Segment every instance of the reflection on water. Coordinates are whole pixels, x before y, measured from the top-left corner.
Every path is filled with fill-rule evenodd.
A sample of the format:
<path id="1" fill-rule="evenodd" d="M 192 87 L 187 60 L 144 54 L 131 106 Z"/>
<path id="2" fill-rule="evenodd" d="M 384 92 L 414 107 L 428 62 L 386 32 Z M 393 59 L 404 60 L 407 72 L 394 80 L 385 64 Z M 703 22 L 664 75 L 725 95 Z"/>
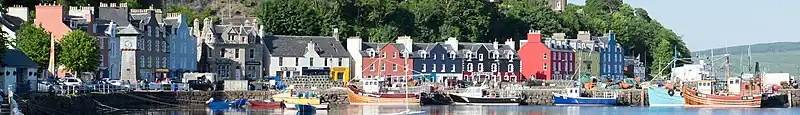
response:
<path id="1" fill-rule="evenodd" d="M 424 111 L 424 115 L 641 115 L 645 114 L 666 115 L 709 115 L 713 114 L 734 115 L 761 115 L 765 114 L 770 115 L 790 115 L 793 113 L 800 113 L 800 109 L 773 109 L 751 108 L 693 108 L 671 107 L 577 107 L 573 106 L 567 107 L 543 106 L 409 106 L 408 109 L 415 111 Z M 299 115 L 296 111 L 278 108 L 237 108 L 219 109 L 197 108 L 170 108 L 166 109 L 131 110 L 115 112 L 110 114 L 136 114 L 159 115 Z M 331 110 L 319 110 L 314 114 L 325 115 L 367 115 L 396 114 L 407 110 L 407 106 L 397 105 L 343 105 L 341 106 L 331 106 Z"/>

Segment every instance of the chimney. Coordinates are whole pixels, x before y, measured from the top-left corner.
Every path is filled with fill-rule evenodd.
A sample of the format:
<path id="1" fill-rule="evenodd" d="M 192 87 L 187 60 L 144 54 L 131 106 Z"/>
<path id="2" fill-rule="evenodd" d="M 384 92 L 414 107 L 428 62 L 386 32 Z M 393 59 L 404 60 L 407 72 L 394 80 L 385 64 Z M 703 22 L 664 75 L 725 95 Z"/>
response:
<path id="1" fill-rule="evenodd" d="M 449 37 L 445 42 L 445 44 L 450 45 L 454 50 L 458 51 L 459 49 L 458 44 L 459 42 L 457 38 L 453 37 Z"/>
<path id="2" fill-rule="evenodd" d="M 564 40 L 566 36 L 565 33 L 553 33 L 552 38 L 556 40 Z"/>
<path id="3" fill-rule="evenodd" d="M 307 52 L 311 51 L 316 52 L 317 51 L 316 48 L 316 43 L 312 42 L 314 41 L 309 41 L 307 45 L 307 51 L 306 49 Z"/>
<path id="4" fill-rule="evenodd" d="M 353 55 L 360 55 L 360 53 L 359 53 L 362 48 L 361 49 L 362 44 L 362 40 L 358 37 L 349 37 L 346 42 L 348 52 L 349 50 L 352 56 Z"/>
<path id="5" fill-rule="evenodd" d="M 540 43 L 542 42 L 541 33 L 540 31 L 536 30 L 529 30 L 529 33 L 528 31 L 527 37 L 528 41 L 530 41 L 534 43 Z"/>
<path id="6" fill-rule="evenodd" d="M 413 41 L 410 37 L 411 36 L 400 36 L 402 37 L 398 37 L 398 40 L 397 38 L 396 43 L 398 43 L 403 44 L 403 45 L 406 49 L 404 50 L 409 51 L 413 50 L 412 49 Z"/>
<path id="7" fill-rule="evenodd" d="M 333 38 L 337 41 L 339 41 L 339 29 L 337 28 L 333 28 L 332 31 L 333 31 L 332 34 Z"/>
<path id="8" fill-rule="evenodd" d="M 580 41 L 583 42 L 588 42 L 590 41 L 590 37 L 591 35 L 589 31 L 579 31 L 577 36 Z"/>
<path id="9" fill-rule="evenodd" d="M 503 43 L 508 46 L 512 49 L 515 50 L 519 48 L 516 48 L 516 45 L 514 40 L 512 39 L 514 38 L 509 38 Z"/>
<path id="10" fill-rule="evenodd" d="M 498 43 L 496 40 L 492 42 L 492 45 L 494 49 L 498 49 L 499 48 Z"/>

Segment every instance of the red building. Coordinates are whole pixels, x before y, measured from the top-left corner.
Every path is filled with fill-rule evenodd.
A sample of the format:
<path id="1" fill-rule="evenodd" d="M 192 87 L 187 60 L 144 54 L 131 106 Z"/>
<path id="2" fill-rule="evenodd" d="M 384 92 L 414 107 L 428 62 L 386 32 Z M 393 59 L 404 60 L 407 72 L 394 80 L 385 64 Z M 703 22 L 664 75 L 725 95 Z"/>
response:
<path id="1" fill-rule="evenodd" d="M 362 51 L 362 62 L 361 67 L 363 72 L 362 75 L 365 78 L 376 78 L 381 77 L 391 81 L 404 81 L 405 79 L 411 77 L 405 77 L 408 76 L 413 75 L 412 71 L 413 59 L 409 58 L 402 53 L 400 49 L 405 49 L 403 44 L 395 43 L 363 43 L 361 53 Z"/>
<path id="2" fill-rule="evenodd" d="M 521 70 L 523 76 L 527 79 L 541 79 L 545 80 L 560 79 L 566 79 L 571 76 L 572 76 L 575 70 L 574 63 L 574 54 L 571 50 L 571 48 L 568 44 L 569 40 L 565 40 L 563 34 L 554 34 L 554 38 L 550 39 L 542 39 L 541 32 L 532 30 L 527 35 L 527 40 L 521 40 L 521 46 L 518 52 L 521 62 L 522 69 Z"/>

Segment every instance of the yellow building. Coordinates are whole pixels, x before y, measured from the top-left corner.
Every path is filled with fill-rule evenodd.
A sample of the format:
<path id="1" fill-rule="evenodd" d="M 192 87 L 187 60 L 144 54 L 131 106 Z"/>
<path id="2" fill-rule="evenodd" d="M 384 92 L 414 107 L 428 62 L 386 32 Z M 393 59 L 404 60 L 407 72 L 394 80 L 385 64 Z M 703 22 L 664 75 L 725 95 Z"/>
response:
<path id="1" fill-rule="evenodd" d="M 335 81 L 339 81 L 344 83 L 347 84 L 347 83 L 350 79 L 350 71 L 348 67 L 331 67 L 330 70 L 330 74 L 332 78 L 331 79 Z"/>

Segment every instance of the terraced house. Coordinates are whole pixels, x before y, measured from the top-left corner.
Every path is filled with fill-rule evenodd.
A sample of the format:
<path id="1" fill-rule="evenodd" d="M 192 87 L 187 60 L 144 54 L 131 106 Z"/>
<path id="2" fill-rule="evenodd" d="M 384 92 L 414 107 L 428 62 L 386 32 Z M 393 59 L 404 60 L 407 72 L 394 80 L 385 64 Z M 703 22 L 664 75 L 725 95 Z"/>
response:
<path id="1" fill-rule="evenodd" d="M 600 68 L 601 72 L 601 76 L 610 78 L 616 80 L 620 80 L 624 78 L 623 71 L 624 67 L 623 50 L 622 46 L 617 43 L 615 37 L 616 37 L 614 33 L 608 33 L 608 37 L 604 37 L 600 40 L 605 44 L 601 53 L 601 58 L 600 64 L 602 67 Z"/>
<path id="2" fill-rule="evenodd" d="M 580 76 L 588 75 L 589 76 L 600 76 L 600 52 L 602 47 L 599 41 L 600 37 L 592 37 L 589 31 L 579 31 L 577 35 L 578 39 L 572 39 L 572 42 L 570 42 L 570 46 L 574 48 L 575 56 L 575 64 L 574 66 L 576 70 L 576 74 Z"/>
<path id="3" fill-rule="evenodd" d="M 451 86 L 455 85 L 456 81 L 463 75 L 462 60 L 461 56 L 459 56 L 457 51 L 449 45 L 441 43 L 414 43 L 412 48 L 413 52 L 414 65 L 413 65 L 415 73 L 419 74 L 417 79 L 422 78 L 423 81 L 431 81 L 436 82 L 443 83 L 447 86 Z M 449 39 L 455 39 L 454 37 Z"/>
<path id="4" fill-rule="evenodd" d="M 197 42 L 195 38 L 191 33 L 189 27 L 187 17 L 184 15 L 176 13 L 170 13 L 165 16 L 164 23 L 169 32 L 167 41 L 168 41 L 169 60 L 170 78 L 182 78 L 183 73 L 190 72 L 197 72 L 197 46 Z M 200 23 L 198 19 L 194 19 L 195 25 Z"/>
<path id="5" fill-rule="evenodd" d="M 216 73 L 216 80 L 251 80 L 262 79 L 264 68 L 266 64 L 264 60 L 264 45 L 262 42 L 263 34 L 261 28 L 253 18 L 245 18 L 227 19 L 226 24 L 218 25 L 214 25 L 211 19 L 205 18 L 202 23 L 202 28 L 196 22 L 193 28 L 194 36 L 196 36 L 198 44 L 197 48 L 199 59 L 197 66 L 200 72 L 205 72 Z"/>
<path id="6" fill-rule="evenodd" d="M 515 42 L 511 39 L 507 39 L 504 44 L 500 44 L 496 41 L 492 43 L 459 43 L 457 39 L 449 39 L 444 43 L 458 50 L 459 55 L 463 55 L 462 62 L 462 68 L 463 70 L 461 79 L 463 80 L 484 82 L 491 81 L 509 81 L 516 82 L 526 80 L 519 74 L 520 68 L 520 59 L 516 53 L 515 48 Z"/>
<path id="7" fill-rule="evenodd" d="M 396 87 L 403 84 L 402 82 L 414 74 L 413 70 L 414 59 L 411 59 L 411 51 L 406 48 L 406 44 L 398 43 L 384 43 L 362 42 L 362 39 L 356 37 L 352 37 L 347 40 L 348 50 L 353 50 L 355 51 L 350 53 L 353 58 L 354 65 L 353 69 L 354 73 L 361 73 L 360 76 L 365 76 L 361 78 L 353 77 L 355 78 L 364 80 L 371 79 L 380 81 L 382 80 L 391 85 L 388 87 Z"/>
<path id="8" fill-rule="evenodd" d="M 264 57 L 269 60 L 269 67 L 268 72 L 269 76 L 280 76 L 286 78 L 290 78 L 296 76 L 304 76 L 327 75 L 331 76 L 334 81 L 345 82 L 349 81 L 351 72 L 350 73 L 351 62 L 349 53 L 338 40 L 338 36 L 298 36 L 274 35 L 267 35 L 264 39 L 266 53 Z M 333 31 L 334 35 L 338 32 Z"/>

